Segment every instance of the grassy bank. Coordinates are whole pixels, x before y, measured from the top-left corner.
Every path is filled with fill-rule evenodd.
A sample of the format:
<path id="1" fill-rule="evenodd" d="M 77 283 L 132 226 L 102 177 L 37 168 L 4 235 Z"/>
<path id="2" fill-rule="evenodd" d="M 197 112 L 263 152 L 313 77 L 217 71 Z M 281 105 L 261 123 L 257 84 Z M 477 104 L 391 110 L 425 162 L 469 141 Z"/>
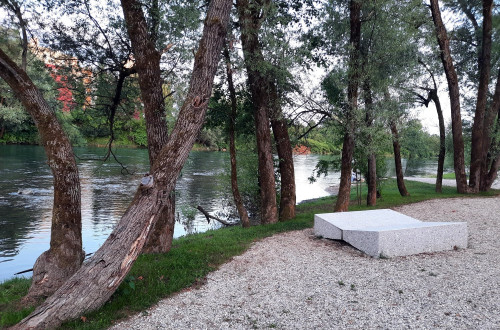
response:
<path id="1" fill-rule="evenodd" d="M 233 257 L 242 253 L 254 242 L 277 233 L 312 227 L 314 213 L 332 212 L 335 197 L 328 197 L 298 205 L 296 218 L 287 222 L 249 228 L 233 227 L 188 236 L 174 240 L 172 251 L 166 254 L 140 256 L 127 278 L 110 300 L 98 311 L 84 315 L 81 319 L 65 324 L 63 328 L 100 329 L 108 327 L 118 320 L 134 313 L 148 313 L 144 311 L 159 300 L 174 293 L 186 290 L 194 290 L 204 283 L 206 275 Z M 410 181 L 406 183 L 411 196 L 403 198 L 399 195 L 395 181 L 391 179 L 381 185 L 382 195 L 376 208 L 385 208 L 437 198 L 463 197 L 455 193 L 455 188 L 444 186 L 442 194 L 435 194 L 433 185 Z M 0 284 L 0 326 L 8 326 L 16 323 L 31 311 L 18 306 L 19 299 L 27 292 L 30 280 L 16 279 Z M 353 187 L 351 210 L 367 209 L 365 200 L 367 187 L 363 187 L 362 204 L 357 206 L 355 188 Z M 497 190 L 478 196 L 490 196 L 498 194 Z"/>

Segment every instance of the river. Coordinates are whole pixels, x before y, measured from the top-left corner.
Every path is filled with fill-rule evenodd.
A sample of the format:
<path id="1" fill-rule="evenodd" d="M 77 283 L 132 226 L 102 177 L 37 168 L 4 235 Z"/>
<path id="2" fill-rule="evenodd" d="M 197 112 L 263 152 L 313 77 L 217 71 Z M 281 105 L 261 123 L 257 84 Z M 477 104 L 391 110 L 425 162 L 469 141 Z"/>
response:
<path id="1" fill-rule="evenodd" d="M 47 165 L 44 150 L 41 146 L 0 145 L 0 281 L 13 277 L 14 273 L 32 268 L 37 257 L 49 247 L 53 192 L 51 172 Z M 141 178 L 148 170 L 148 158 L 147 151 L 143 149 L 117 149 L 116 154 L 123 167 L 115 161 L 102 162 L 102 158 L 106 150 L 102 148 L 75 148 L 81 181 L 82 201 L 82 234 L 84 250 L 88 253 L 95 252 L 108 236 L 126 209 L 133 196 Z M 228 220 L 238 219 L 233 206 L 229 176 L 229 154 L 225 152 L 192 152 L 177 182 L 176 193 L 176 221 L 174 237 L 218 228 L 220 224 L 215 221 L 208 224 L 205 217 L 195 209 L 199 205 L 212 214 Z M 312 185 L 308 180 L 321 156 L 315 155 L 296 155 L 294 159 L 297 193 L 297 203 L 306 200 L 330 195 L 333 187 L 339 184 L 339 172 L 330 172 L 328 176 L 319 178 Z M 437 160 L 414 160 L 403 163 L 406 176 L 424 176 L 436 172 Z M 394 176 L 393 160 L 388 160 L 389 176 Z M 452 164 L 446 163 L 445 172 L 452 172 Z M 135 174 L 125 174 L 125 169 Z M 31 276 L 30 272 L 22 276 Z"/>
<path id="2" fill-rule="evenodd" d="M 38 146 L 0 145 L 0 282 L 12 277 L 14 273 L 31 268 L 37 257 L 49 247 L 53 191 L 52 186 L 52 175 L 47 165 L 44 150 Z M 124 169 L 115 161 L 102 162 L 99 158 L 106 152 L 101 148 L 75 148 L 81 181 L 82 197 L 82 233 L 84 250 L 88 253 L 94 252 L 102 244 L 124 212 L 134 193 L 142 176 L 148 169 L 148 160 L 147 151 L 143 149 L 117 149 L 116 153 L 119 160 L 132 175 L 123 174 Z M 195 209 L 199 204 L 210 213 L 225 219 L 236 216 L 231 205 L 231 191 L 228 172 L 229 162 L 229 154 L 224 152 L 192 152 L 177 183 L 176 192 L 176 207 L 177 219 L 174 233 L 175 237 L 216 228 L 221 225 L 213 221 L 209 225 L 204 216 Z M 311 184 L 307 181 L 320 157 L 316 155 L 302 155 L 294 157 L 295 171 L 297 187 L 297 202 L 305 200 L 329 195 L 328 187 L 338 184 L 339 173 L 334 173 Z"/>

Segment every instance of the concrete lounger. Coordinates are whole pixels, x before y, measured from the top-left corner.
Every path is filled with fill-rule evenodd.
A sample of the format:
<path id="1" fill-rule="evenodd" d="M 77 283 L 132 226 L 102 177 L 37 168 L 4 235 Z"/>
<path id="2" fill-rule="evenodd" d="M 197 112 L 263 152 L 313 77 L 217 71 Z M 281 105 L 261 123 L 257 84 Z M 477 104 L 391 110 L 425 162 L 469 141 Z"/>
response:
<path id="1" fill-rule="evenodd" d="M 387 257 L 402 256 L 427 252 L 433 252 L 449 250 L 456 248 L 466 248 L 468 239 L 467 222 L 424 222 L 389 209 L 318 214 L 314 218 L 314 231 L 316 236 L 338 240 L 343 240 L 358 249 L 373 257 Z"/>

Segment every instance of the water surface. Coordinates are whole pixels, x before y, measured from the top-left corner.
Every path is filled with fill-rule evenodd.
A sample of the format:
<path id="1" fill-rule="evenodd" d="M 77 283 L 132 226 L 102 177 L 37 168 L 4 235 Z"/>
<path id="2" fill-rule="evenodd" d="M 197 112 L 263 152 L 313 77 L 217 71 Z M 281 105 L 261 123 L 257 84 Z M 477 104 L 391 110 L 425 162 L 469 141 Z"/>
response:
<path id="1" fill-rule="evenodd" d="M 53 194 L 52 175 L 48 166 L 43 148 L 38 146 L 0 145 L 0 281 L 12 277 L 14 273 L 32 268 L 34 262 L 40 253 L 48 249 L 49 245 Z M 75 148 L 81 181 L 82 199 L 82 236 L 84 250 L 88 253 L 95 252 L 107 237 L 121 217 L 130 202 L 142 176 L 147 172 L 149 167 L 147 151 L 142 149 L 116 149 L 117 157 L 126 169 L 114 161 L 103 162 L 99 159 L 106 151 L 101 148 Z M 178 180 L 176 190 L 176 222 L 174 237 L 220 227 L 219 223 L 212 221 L 208 224 L 205 217 L 195 209 L 199 204 L 210 213 L 225 219 L 237 219 L 232 200 L 228 171 L 229 165 L 229 154 L 221 152 L 192 152 Z M 294 157 L 297 186 L 297 202 L 308 199 L 330 195 L 327 188 L 338 183 L 338 174 L 335 173 L 310 185 L 308 180 L 319 158 L 317 155 L 303 155 Z M 134 172 L 126 176 L 125 171 Z"/>

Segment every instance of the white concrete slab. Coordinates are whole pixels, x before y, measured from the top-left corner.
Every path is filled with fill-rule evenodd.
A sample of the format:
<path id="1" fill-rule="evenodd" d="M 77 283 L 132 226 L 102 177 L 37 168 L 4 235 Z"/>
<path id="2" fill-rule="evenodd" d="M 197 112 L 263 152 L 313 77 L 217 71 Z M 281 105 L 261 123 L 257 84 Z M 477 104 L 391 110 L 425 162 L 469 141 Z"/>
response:
<path id="1" fill-rule="evenodd" d="M 466 222 L 423 222 L 389 209 L 376 210 L 321 214 L 315 215 L 314 227 L 315 235 L 332 239 L 343 240 L 360 250 L 373 257 L 389 257 L 447 250 L 458 248 L 466 248 L 468 239 L 467 226 Z"/>

